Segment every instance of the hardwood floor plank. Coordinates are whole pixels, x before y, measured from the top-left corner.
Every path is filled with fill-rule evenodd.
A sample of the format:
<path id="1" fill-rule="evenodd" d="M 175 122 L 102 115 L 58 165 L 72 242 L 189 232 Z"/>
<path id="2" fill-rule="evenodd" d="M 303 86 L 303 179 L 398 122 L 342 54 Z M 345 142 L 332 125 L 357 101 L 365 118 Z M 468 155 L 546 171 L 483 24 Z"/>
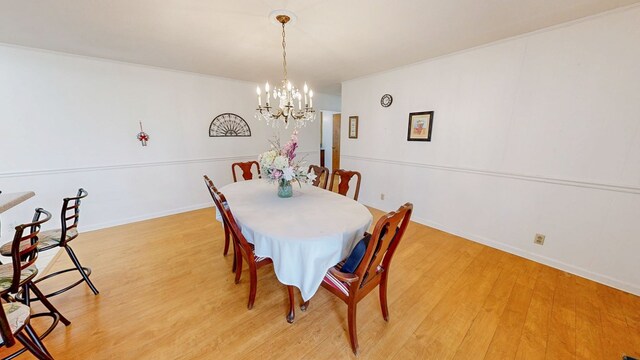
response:
<path id="1" fill-rule="evenodd" d="M 500 274 L 489 295 L 485 301 L 481 310 L 476 317 L 457 350 L 454 358 L 459 359 L 474 359 L 484 357 L 498 325 L 501 316 L 506 308 L 507 302 L 514 287 L 518 277 L 525 269 L 524 262 L 511 259 L 512 255 L 505 255 L 505 257 Z M 505 263 L 508 263 L 508 268 L 505 268 Z"/>
<path id="2" fill-rule="evenodd" d="M 624 355 L 628 355 L 638 357 L 640 352 L 640 343 L 634 343 L 632 332 L 627 322 L 625 311 L 620 298 L 623 294 L 622 292 L 601 284 L 596 284 L 596 295 L 593 299 L 599 304 L 602 326 L 602 341 L 603 351 L 605 358 L 620 358 Z"/>
<path id="3" fill-rule="evenodd" d="M 546 354 L 547 339 L 549 332 L 549 323 L 555 290 L 557 282 L 557 278 L 560 272 L 556 270 L 545 266 L 540 269 L 525 321 L 523 328 L 521 337 L 516 354 L 516 359 L 544 359 Z"/>
<path id="4" fill-rule="evenodd" d="M 510 295 L 507 305 L 501 317 L 498 325 L 485 356 L 485 359 L 507 359 L 514 358 L 518 347 L 527 313 L 529 308 L 535 284 L 541 265 L 528 260 L 522 259 L 525 269 L 519 276 Z"/>
<path id="5" fill-rule="evenodd" d="M 497 250 L 484 248 L 469 266 L 475 271 L 465 272 L 454 284 L 414 332 L 415 341 L 409 343 L 393 358 L 400 359 L 410 358 L 423 359 L 437 358 L 442 359 L 451 358 L 459 345 L 494 284 L 501 270 L 501 266 L 493 266 L 497 263 L 501 263 L 501 259 L 505 254 Z"/>
<path id="6" fill-rule="evenodd" d="M 575 276 L 576 290 L 576 333 L 581 335 L 576 337 L 576 358 L 581 359 L 604 359 L 601 340 L 602 334 L 600 312 L 596 302 L 589 294 L 595 292 L 595 284 L 583 278 Z"/>
<path id="7" fill-rule="evenodd" d="M 549 326 L 551 330 L 548 335 L 546 357 L 549 359 L 575 359 L 576 355 L 576 317 L 575 278 L 571 275 L 562 271 L 558 277 L 558 283 L 554 297 Z"/>

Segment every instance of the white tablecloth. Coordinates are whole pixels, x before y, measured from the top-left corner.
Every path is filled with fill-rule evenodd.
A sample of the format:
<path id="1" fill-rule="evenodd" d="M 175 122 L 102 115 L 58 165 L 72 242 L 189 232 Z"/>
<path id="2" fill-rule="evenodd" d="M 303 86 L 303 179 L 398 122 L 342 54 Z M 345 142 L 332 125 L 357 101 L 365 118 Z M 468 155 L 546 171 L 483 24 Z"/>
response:
<path id="1" fill-rule="evenodd" d="M 276 277 L 284 284 L 299 287 L 304 301 L 310 299 L 318 289 L 327 270 L 345 258 L 371 224 L 372 216 L 368 209 L 356 201 L 332 192 L 305 184 L 301 188 L 293 183 L 294 197 L 282 199 L 277 196 L 277 184 L 270 184 L 265 180 L 259 179 L 229 184 L 219 189 L 225 195 L 234 216 L 247 240 L 255 245 L 255 255 L 272 258 Z"/>

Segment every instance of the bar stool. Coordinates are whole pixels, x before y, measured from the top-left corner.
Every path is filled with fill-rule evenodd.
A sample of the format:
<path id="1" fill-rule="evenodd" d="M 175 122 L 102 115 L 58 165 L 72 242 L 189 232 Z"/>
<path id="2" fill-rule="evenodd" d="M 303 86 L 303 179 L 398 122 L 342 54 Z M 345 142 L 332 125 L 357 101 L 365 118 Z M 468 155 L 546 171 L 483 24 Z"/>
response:
<path id="1" fill-rule="evenodd" d="M 74 264 L 75 268 L 70 268 L 51 273 L 35 281 L 37 283 L 67 272 L 78 271 L 83 278 L 61 289 L 46 295 L 47 298 L 56 296 L 67 291 L 85 281 L 95 295 L 100 294 L 89 278 L 91 272 L 90 268 L 82 266 L 69 243 L 79 236 L 77 228 L 79 219 L 81 200 L 85 198 L 89 193 L 80 187 L 75 197 L 64 198 L 61 213 L 61 229 L 51 230 L 41 232 L 39 236 L 38 251 L 42 252 L 59 247 L 64 248 Z M 11 253 L 11 242 L 0 246 L 0 254 L 6 256 Z M 16 295 L 17 300 L 22 300 L 22 294 L 20 293 Z M 30 300 L 33 301 L 39 301 L 38 297 Z"/>
<path id="2" fill-rule="evenodd" d="M 6 346 L 10 347 L 15 344 L 14 337 L 23 344 L 24 348 L 5 358 L 10 360 L 28 350 L 39 359 L 52 359 L 51 355 L 40 341 L 45 337 L 55 328 L 60 320 L 67 326 L 71 323 L 52 305 L 35 284 L 33 280 L 38 273 L 35 263 L 38 256 L 39 233 L 42 224 L 51 219 L 51 214 L 45 210 L 38 208 L 35 212 L 32 222 L 27 224 L 17 225 L 10 252 L 12 263 L 0 265 L 0 297 L 5 301 L 0 312 L 0 333 Z M 11 295 L 20 292 L 28 294 L 32 291 L 47 309 L 49 311 L 32 315 L 29 307 L 30 297 L 25 295 L 23 303 L 17 303 Z M 30 319 L 43 316 L 51 317 L 53 320 L 51 326 L 39 337 L 29 323 Z M 29 229 L 29 233 L 25 234 L 25 229 Z M 46 216 L 41 219 L 42 215 Z"/>

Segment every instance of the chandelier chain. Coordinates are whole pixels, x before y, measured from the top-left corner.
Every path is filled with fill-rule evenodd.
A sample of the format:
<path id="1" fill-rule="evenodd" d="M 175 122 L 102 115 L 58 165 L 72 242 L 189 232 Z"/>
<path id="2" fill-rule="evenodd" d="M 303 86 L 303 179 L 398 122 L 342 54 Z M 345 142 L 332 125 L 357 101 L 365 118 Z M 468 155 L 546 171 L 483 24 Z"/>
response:
<path id="1" fill-rule="evenodd" d="M 287 72 L 286 52 L 285 30 L 285 23 L 282 23 L 282 38 L 283 58 L 284 77 L 285 83 L 286 83 L 288 75 Z"/>

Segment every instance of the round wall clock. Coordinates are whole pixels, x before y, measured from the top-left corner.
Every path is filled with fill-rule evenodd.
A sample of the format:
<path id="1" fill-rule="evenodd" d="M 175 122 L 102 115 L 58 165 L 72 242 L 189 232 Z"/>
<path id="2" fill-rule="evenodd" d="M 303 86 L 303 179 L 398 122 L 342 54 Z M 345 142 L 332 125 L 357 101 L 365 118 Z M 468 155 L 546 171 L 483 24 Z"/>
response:
<path id="1" fill-rule="evenodd" d="M 238 115 L 231 113 L 223 113 L 214 118 L 210 125 L 209 132 L 209 137 L 247 137 L 251 136 L 251 131 L 246 121 Z"/>
<path id="2" fill-rule="evenodd" d="M 383 107 L 389 107 L 392 103 L 393 99 L 391 95 L 389 94 L 384 94 L 382 97 L 380 102 Z"/>

